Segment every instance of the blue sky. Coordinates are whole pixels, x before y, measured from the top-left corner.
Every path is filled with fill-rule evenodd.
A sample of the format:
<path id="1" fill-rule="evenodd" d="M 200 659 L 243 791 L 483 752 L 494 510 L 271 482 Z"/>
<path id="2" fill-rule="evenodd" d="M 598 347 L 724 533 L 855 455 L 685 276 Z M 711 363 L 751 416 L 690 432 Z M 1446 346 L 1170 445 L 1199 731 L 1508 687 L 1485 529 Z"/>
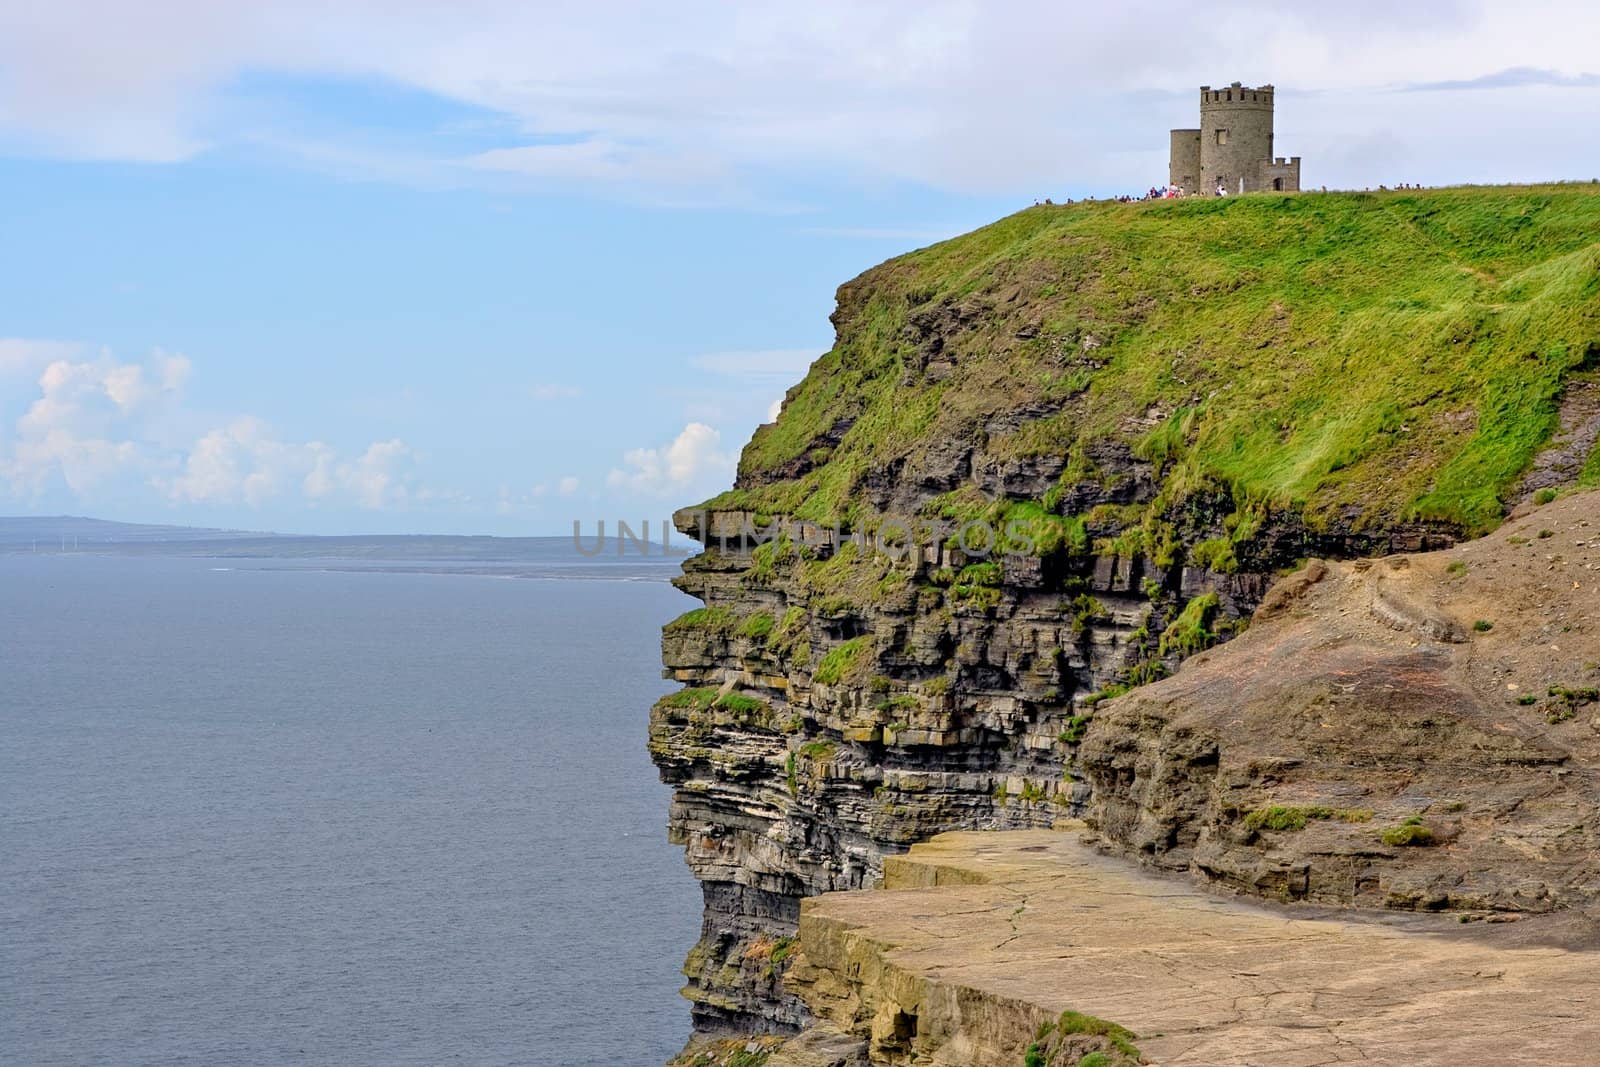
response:
<path id="1" fill-rule="evenodd" d="M 834 287 L 886 257 L 971 228 L 1046 196 L 1106 195 L 1162 180 L 1167 128 L 1190 124 L 1199 83 L 1277 82 L 1279 144 L 1305 157 L 1306 182 L 1347 188 L 1396 182 L 1503 181 L 1600 176 L 1600 87 L 1588 50 L 1600 21 L 1581 5 L 1418 4 L 1403 18 L 1374 18 L 1388 7 L 1358 2 L 1315 16 L 1246 4 L 1208 18 L 1190 5 L 1072 13 L 1056 5 L 888 4 L 809 7 L 600 5 L 573 9 L 482 1 L 466 5 L 348 3 L 334 15 L 294 1 L 259 10 L 203 3 L 69 4 L 0 16 L 0 514 L 57 514 L 309 532 L 562 533 L 574 519 L 658 517 L 726 486 L 740 445 L 829 340 Z"/>

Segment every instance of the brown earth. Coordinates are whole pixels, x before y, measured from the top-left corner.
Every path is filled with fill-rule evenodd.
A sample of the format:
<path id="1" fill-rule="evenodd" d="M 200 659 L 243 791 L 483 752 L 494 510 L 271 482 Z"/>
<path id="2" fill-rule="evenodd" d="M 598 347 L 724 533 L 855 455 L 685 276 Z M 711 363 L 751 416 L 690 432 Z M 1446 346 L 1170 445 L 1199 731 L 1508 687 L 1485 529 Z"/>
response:
<path id="1" fill-rule="evenodd" d="M 1494 535 L 1444 551 L 1342 563 L 1313 563 L 1269 592 L 1247 634 L 1189 660 L 1175 676 L 1098 707 L 1077 757 L 1093 788 L 1087 817 L 1106 843 L 1166 868 L 1190 869 L 1260 895 L 1367 906 L 1490 913 L 1587 909 L 1600 901 L 1600 606 L 1600 493 L 1588 492 L 1520 511 Z"/>

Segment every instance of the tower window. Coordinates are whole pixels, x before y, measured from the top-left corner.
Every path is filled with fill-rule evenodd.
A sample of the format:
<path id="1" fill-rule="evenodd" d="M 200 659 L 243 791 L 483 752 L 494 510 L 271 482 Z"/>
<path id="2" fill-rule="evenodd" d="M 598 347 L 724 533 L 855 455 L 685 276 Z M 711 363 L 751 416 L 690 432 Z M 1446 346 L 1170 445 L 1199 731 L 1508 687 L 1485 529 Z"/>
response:
<path id="1" fill-rule="evenodd" d="M 1224 129 L 1216 129 L 1215 134 L 1216 145 L 1224 145 L 1228 143 L 1228 130 Z"/>

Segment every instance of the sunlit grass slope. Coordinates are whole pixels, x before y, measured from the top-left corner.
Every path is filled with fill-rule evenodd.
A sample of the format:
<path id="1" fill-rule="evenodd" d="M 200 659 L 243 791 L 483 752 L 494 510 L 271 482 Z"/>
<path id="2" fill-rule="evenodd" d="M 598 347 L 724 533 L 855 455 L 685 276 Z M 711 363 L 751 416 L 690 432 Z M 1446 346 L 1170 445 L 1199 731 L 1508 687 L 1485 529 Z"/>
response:
<path id="1" fill-rule="evenodd" d="M 1555 429 L 1561 391 L 1572 376 L 1600 371 L 1600 186 L 1577 184 L 1406 192 L 1258 195 L 1217 200 L 1035 207 L 958 238 L 889 261 L 840 288 L 836 344 L 790 393 L 779 421 L 759 429 L 742 455 L 740 486 L 713 504 L 821 519 L 870 520 L 858 488 L 863 475 L 903 457 L 909 470 L 931 443 L 978 434 L 1002 412 L 1027 412 L 984 440 L 991 454 L 1058 454 L 1068 461 L 1063 483 L 1095 476 L 1088 445 L 1111 438 L 1159 464 L 1162 508 L 1202 489 L 1226 488 L 1241 506 L 1296 509 L 1314 526 L 1336 517 L 1358 526 L 1423 517 L 1481 531 L 1500 520 L 1508 492 Z"/>

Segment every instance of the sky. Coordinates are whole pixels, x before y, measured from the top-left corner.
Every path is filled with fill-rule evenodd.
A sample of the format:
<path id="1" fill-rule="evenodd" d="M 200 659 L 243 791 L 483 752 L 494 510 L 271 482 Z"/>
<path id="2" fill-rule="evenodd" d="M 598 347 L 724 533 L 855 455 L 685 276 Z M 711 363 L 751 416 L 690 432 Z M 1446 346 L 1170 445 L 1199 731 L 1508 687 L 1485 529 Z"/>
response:
<path id="1" fill-rule="evenodd" d="M 670 4 L 277 0 L 273 3 L 0 1 L 0 515 L 53 514 L 302 533 L 564 534 L 575 521 L 660 519 L 729 485 L 740 446 L 829 344 L 834 288 L 881 260 L 979 226 L 1038 200 L 1138 192 L 1165 179 L 1168 128 L 1196 126 L 1199 85 L 1277 85 L 1276 145 L 1302 157 L 1307 188 L 1600 177 L 1600 7 L 1587 3 L 1108 4 L 956 2 Z"/>

